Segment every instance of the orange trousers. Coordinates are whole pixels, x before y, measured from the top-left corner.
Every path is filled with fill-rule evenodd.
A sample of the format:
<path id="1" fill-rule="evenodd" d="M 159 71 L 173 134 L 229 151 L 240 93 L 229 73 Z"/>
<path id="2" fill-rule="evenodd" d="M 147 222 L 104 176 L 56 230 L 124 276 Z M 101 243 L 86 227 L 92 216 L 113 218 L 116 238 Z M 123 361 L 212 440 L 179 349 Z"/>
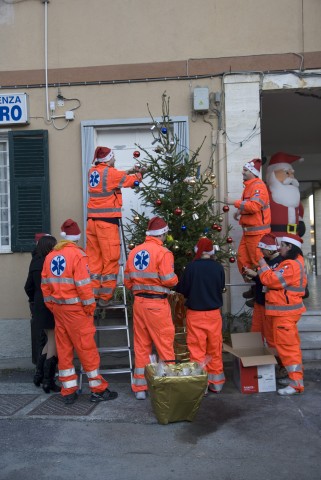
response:
<path id="1" fill-rule="evenodd" d="M 237 254 L 237 262 L 238 268 L 241 274 L 242 274 L 243 267 L 248 266 L 246 267 L 252 268 L 258 264 L 258 260 L 262 257 L 262 255 L 258 247 L 258 244 L 263 235 L 261 233 L 257 235 L 243 235 L 240 242 Z"/>
<path id="2" fill-rule="evenodd" d="M 222 317 L 219 309 L 207 311 L 198 311 L 187 309 L 186 316 L 187 339 L 187 343 L 190 354 L 190 360 L 195 362 L 202 363 L 207 355 L 212 357 L 205 367 L 208 373 L 208 381 L 218 393 L 222 388 L 225 382 L 225 378 L 223 370 L 222 351 Z"/>
<path id="3" fill-rule="evenodd" d="M 83 309 L 80 305 L 58 305 L 54 304 L 53 311 L 55 322 L 55 336 L 57 348 L 58 358 L 59 379 L 62 384 L 61 394 L 65 396 L 77 391 L 78 387 L 77 376 L 73 363 L 74 355 L 74 350 L 76 350 L 78 357 L 89 380 L 89 386 L 92 392 L 102 392 L 108 388 L 108 383 L 99 373 L 100 358 L 95 341 L 94 337 L 96 329 L 93 322 L 93 318 L 86 315 Z"/>
<path id="4" fill-rule="evenodd" d="M 133 324 L 134 342 L 135 364 L 132 389 L 135 392 L 147 390 L 147 383 L 144 374 L 145 366 L 150 363 L 149 355 L 152 353 L 152 346 L 154 343 L 160 360 L 175 360 L 174 347 L 173 348 L 175 330 L 173 325 L 171 311 L 169 303 L 167 299 L 151 299 L 135 296 L 133 308 Z"/>
<path id="5" fill-rule="evenodd" d="M 265 339 L 268 346 L 269 347 L 275 350 L 275 346 L 273 332 L 273 317 L 265 315 L 265 306 L 254 302 L 254 306 L 252 319 L 251 332 L 261 332 L 263 341 Z"/>
<path id="6" fill-rule="evenodd" d="M 300 391 L 304 391 L 303 381 L 303 377 L 302 354 L 300 346 L 300 339 L 298 331 L 297 324 L 301 317 L 301 315 L 285 315 L 283 316 L 268 316 L 273 324 L 273 333 L 275 346 L 279 357 L 282 363 L 287 370 L 290 381 L 290 385 L 294 388 Z"/>
<path id="7" fill-rule="evenodd" d="M 87 223 L 86 235 L 87 239 L 86 253 L 89 259 L 89 268 L 95 296 L 97 298 L 101 298 L 107 301 L 111 299 L 117 282 L 117 277 L 119 269 L 120 249 L 119 227 L 117 225 L 102 221 L 89 219 Z"/>

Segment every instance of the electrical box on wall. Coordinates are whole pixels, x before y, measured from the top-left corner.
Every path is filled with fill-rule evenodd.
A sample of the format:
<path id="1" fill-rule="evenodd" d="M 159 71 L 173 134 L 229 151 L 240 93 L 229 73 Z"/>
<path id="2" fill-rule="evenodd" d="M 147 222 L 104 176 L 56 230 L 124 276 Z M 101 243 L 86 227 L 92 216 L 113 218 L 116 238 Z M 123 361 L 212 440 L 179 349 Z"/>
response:
<path id="1" fill-rule="evenodd" d="M 209 110 L 209 89 L 206 87 L 195 87 L 193 93 L 193 107 L 194 111 L 200 111 L 204 112 Z"/>

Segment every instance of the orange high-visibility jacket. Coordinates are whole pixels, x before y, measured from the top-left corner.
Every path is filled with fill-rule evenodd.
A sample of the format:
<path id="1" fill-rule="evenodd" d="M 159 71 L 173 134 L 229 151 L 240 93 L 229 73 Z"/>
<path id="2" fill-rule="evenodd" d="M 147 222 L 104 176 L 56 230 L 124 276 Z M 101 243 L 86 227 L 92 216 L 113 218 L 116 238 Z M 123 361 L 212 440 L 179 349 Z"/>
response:
<path id="1" fill-rule="evenodd" d="M 45 260 L 42 272 L 42 279 L 41 286 L 45 303 L 49 305 L 53 303 L 63 305 L 72 305 L 79 304 L 84 307 L 95 303 L 93 291 L 88 268 L 88 258 L 84 251 L 73 242 L 63 241 L 57 244 L 52 251 L 47 256 Z"/>
<path id="2" fill-rule="evenodd" d="M 299 315 L 306 310 L 301 298 L 304 296 L 307 279 L 304 267 L 304 262 L 303 258 L 300 254 L 295 260 L 286 259 L 279 264 L 275 269 L 271 270 L 266 263 L 257 270 L 262 284 L 269 288 L 265 295 L 265 307 L 266 315 L 275 316 L 285 316 L 289 314 Z"/>
<path id="3" fill-rule="evenodd" d="M 125 273 L 125 286 L 133 291 L 133 293 L 167 294 L 170 292 L 170 288 L 177 284 L 178 278 L 174 271 L 174 258 L 172 252 L 163 246 L 162 241 L 157 237 L 147 236 L 144 243 L 134 248 L 130 253 L 126 264 Z"/>
<path id="4" fill-rule="evenodd" d="M 127 175 L 126 171 L 121 171 L 102 163 L 89 169 L 88 178 L 88 187 L 89 199 L 87 207 L 87 218 L 118 218 L 122 216 L 121 210 L 122 204 L 122 199 L 121 188 L 133 187 L 135 181 L 141 181 L 142 177 L 140 173 L 129 175 Z"/>
<path id="5" fill-rule="evenodd" d="M 239 223 L 242 227 L 245 235 L 256 235 L 270 232 L 271 212 L 270 214 L 269 196 L 267 188 L 264 182 L 258 178 L 254 178 L 244 182 L 245 186 L 243 192 L 242 199 L 235 201 L 234 206 L 240 210 L 241 214 L 239 221 Z"/>

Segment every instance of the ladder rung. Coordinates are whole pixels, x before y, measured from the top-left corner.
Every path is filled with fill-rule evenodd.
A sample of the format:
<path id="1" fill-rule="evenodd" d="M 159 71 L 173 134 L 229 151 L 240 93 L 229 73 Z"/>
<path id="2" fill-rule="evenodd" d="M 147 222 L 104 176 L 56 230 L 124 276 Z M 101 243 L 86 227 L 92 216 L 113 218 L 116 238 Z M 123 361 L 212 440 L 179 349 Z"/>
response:
<path id="1" fill-rule="evenodd" d="M 117 330 L 128 330 L 128 326 L 124 325 L 113 325 L 109 326 L 96 326 L 96 330 L 99 331 Z"/>
<path id="2" fill-rule="evenodd" d="M 129 368 L 124 368 L 122 369 L 99 369 L 99 373 L 102 374 L 112 374 L 127 373 L 131 373 L 131 369 Z"/>
<path id="3" fill-rule="evenodd" d="M 125 304 L 118 304 L 120 305 L 115 305 L 99 306 L 99 304 L 96 308 L 96 310 L 101 309 L 123 309 L 127 308 L 127 305 Z"/>
<path id="4" fill-rule="evenodd" d="M 121 346 L 123 347 L 98 347 L 98 351 L 101 353 L 121 352 L 127 351 L 125 352 L 130 352 L 130 347 L 126 346 Z"/>

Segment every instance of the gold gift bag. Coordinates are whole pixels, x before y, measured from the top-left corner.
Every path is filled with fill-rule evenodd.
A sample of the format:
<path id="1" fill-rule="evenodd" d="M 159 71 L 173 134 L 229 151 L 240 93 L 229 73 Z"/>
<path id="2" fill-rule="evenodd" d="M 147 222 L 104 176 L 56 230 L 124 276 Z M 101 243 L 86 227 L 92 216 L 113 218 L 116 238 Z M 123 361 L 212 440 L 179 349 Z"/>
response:
<path id="1" fill-rule="evenodd" d="M 167 424 L 172 422 L 185 421 L 193 421 L 204 395 L 208 382 L 207 372 L 203 370 L 201 374 L 197 375 L 177 376 L 172 376 L 160 377 L 155 375 L 155 365 L 147 365 L 145 368 L 145 377 L 147 382 L 153 410 L 157 419 L 160 424 Z M 190 362 L 176 365 L 171 365 L 171 367 L 178 370 L 184 367 L 193 367 L 194 363 Z"/>

